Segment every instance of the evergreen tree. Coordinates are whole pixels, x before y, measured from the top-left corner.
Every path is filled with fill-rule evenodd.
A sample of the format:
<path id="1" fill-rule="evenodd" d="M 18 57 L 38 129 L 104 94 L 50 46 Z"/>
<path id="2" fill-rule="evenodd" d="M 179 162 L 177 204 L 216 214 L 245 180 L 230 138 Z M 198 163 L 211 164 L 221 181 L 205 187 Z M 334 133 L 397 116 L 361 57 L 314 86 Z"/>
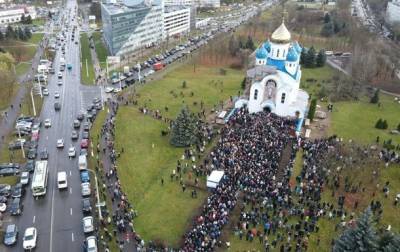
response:
<path id="1" fill-rule="evenodd" d="M 182 88 L 186 88 L 187 86 L 187 82 L 184 80 L 182 83 Z"/>
<path id="2" fill-rule="evenodd" d="M 300 63 L 301 65 L 305 65 L 307 55 L 306 50 L 303 49 L 301 52 L 300 59 Z"/>
<path id="3" fill-rule="evenodd" d="M 316 66 L 319 67 L 323 67 L 325 65 L 326 59 L 326 55 L 324 50 L 322 49 L 321 49 L 318 54 L 316 58 Z"/>
<path id="4" fill-rule="evenodd" d="M 32 19 L 30 15 L 28 15 L 26 19 L 25 25 L 26 24 L 32 24 Z"/>
<path id="5" fill-rule="evenodd" d="M 191 145 L 196 143 L 197 139 L 197 119 L 194 115 L 190 113 L 187 107 L 184 107 L 176 119 L 172 124 L 171 133 L 170 144 L 176 147 L 187 147 Z"/>
<path id="6" fill-rule="evenodd" d="M 397 130 L 400 131 L 400 122 L 397 127 Z"/>
<path id="7" fill-rule="evenodd" d="M 231 56 L 235 56 L 237 52 L 238 52 L 240 48 L 239 49 L 239 44 L 234 35 L 231 35 L 230 39 L 229 40 L 228 46 L 229 52 Z"/>
<path id="8" fill-rule="evenodd" d="M 310 68 L 315 67 L 315 56 L 316 52 L 314 48 L 315 47 L 311 47 L 307 52 L 306 54 L 305 63 L 305 67 L 306 67 Z"/>
<path id="9" fill-rule="evenodd" d="M 28 39 L 30 39 L 32 36 L 31 30 L 27 27 L 24 28 L 25 37 Z"/>
<path id="10" fill-rule="evenodd" d="M 310 104 L 310 107 L 308 113 L 308 118 L 311 120 L 309 121 L 313 121 L 315 114 L 316 110 L 317 100 L 315 99 L 313 99 Z"/>
<path id="11" fill-rule="evenodd" d="M 379 91 L 381 90 L 377 89 L 374 94 L 372 98 L 370 99 L 370 103 L 377 104 L 379 101 Z"/>
<path id="12" fill-rule="evenodd" d="M 244 90 L 246 86 L 246 77 L 244 77 L 241 83 L 241 88 Z M 400 123 L 399 126 L 400 128 Z"/>
<path id="13" fill-rule="evenodd" d="M 251 49 L 249 50 L 253 51 L 255 50 L 255 46 L 253 41 L 251 37 L 252 36 L 248 36 L 248 38 L 246 42 L 246 46 L 245 44 L 246 49 Z"/>
<path id="14" fill-rule="evenodd" d="M 333 252 L 344 252 L 363 251 L 370 252 L 378 250 L 378 237 L 376 233 L 374 224 L 372 218 L 372 212 L 370 208 L 363 212 L 363 214 L 357 219 L 355 227 L 348 227 L 340 237 L 336 240 L 333 248 Z"/>
<path id="15" fill-rule="evenodd" d="M 15 34 L 14 30 L 11 25 L 8 25 L 6 31 L 6 38 L 9 39 L 13 39 L 15 38 Z"/>
<path id="16" fill-rule="evenodd" d="M 382 129 L 383 120 L 381 118 L 376 122 L 375 127 L 377 129 Z"/>
<path id="17" fill-rule="evenodd" d="M 4 40 L 4 35 L 0 30 L 0 41 Z"/>
<path id="18" fill-rule="evenodd" d="M 383 120 L 382 127 L 382 129 L 387 129 L 388 128 L 388 124 L 386 120 Z"/>
<path id="19" fill-rule="evenodd" d="M 388 231 L 385 231 L 380 237 L 378 243 L 379 247 L 379 251 L 386 252 L 397 252 L 400 247 L 400 236 L 397 234 L 392 233 Z"/>
<path id="20" fill-rule="evenodd" d="M 333 22 L 328 22 L 330 23 L 325 23 L 322 27 L 321 31 L 321 35 L 325 37 L 329 37 L 333 35 L 334 33 L 334 27 L 332 23 Z"/>
<path id="21" fill-rule="evenodd" d="M 327 12 L 324 16 L 324 21 L 325 25 L 326 23 L 330 23 L 331 19 L 329 13 Z"/>
<path id="22" fill-rule="evenodd" d="M 18 34 L 18 39 L 21 40 L 25 41 L 26 39 L 26 37 L 21 27 L 18 27 L 17 36 Z"/>
<path id="23" fill-rule="evenodd" d="M 26 20 L 26 18 L 24 14 L 23 13 L 20 19 L 20 22 L 23 24 L 25 24 Z"/>

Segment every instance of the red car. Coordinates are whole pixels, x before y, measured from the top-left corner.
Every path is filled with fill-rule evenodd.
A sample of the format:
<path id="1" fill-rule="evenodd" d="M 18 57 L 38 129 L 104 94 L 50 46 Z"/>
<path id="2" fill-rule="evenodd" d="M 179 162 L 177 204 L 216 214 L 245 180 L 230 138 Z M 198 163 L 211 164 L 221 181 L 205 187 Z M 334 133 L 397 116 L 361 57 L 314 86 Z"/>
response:
<path id="1" fill-rule="evenodd" d="M 81 143 L 80 147 L 81 145 L 81 148 L 87 149 L 89 146 L 89 139 L 82 139 Z"/>
<path id="2" fill-rule="evenodd" d="M 31 141 L 38 141 L 39 139 L 39 132 L 33 132 L 31 137 Z"/>

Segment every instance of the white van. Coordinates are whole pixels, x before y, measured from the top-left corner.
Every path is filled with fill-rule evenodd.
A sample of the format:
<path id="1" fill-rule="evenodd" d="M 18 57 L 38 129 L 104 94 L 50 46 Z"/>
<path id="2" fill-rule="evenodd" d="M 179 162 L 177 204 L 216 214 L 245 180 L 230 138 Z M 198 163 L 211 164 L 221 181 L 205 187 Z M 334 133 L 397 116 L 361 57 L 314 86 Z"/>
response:
<path id="1" fill-rule="evenodd" d="M 87 160 L 86 155 L 80 155 L 79 158 L 78 162 L 78 166 L 79 170 L 86 170 L 87 168 Z"/>
<path id="2" fill-rule="evenodd" d="M 67 180 L 67 173 L 64 171 L 60 172 L 58 172 L 57 177 L 57 181 L 58 189 L 64 189 L 68 187 Z"/>

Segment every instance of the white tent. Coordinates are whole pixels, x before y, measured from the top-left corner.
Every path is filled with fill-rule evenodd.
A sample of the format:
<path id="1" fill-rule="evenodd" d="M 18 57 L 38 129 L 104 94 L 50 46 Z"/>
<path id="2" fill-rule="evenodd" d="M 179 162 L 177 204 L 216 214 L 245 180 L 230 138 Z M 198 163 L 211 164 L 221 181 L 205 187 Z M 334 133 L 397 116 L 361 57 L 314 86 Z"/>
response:
<path id="1" fill-rule="evenodd" d="M 216 188 L 223 177 L 224 175 L 224 171 L 220 170 L 215 170 L 211 172 L 211 173 L 207 178 L 207 184 L 206 184 L 208 188 Z"/>

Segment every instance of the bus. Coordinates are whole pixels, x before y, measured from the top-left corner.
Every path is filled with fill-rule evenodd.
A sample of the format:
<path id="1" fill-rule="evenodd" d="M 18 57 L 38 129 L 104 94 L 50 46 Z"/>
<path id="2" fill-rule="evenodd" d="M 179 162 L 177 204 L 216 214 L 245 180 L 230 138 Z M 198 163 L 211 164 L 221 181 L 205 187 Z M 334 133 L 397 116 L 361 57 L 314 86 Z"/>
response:
<path id="1" fill-rule="evenodd" d="M 46 194 L 47 183 L 48 179 L 48 163 L 45 159 L 41 161 L 36 161 L 35 166 L 35 168 L 32 180 L 32 185 L 31 187 L 33 196 L 41 196 Z"/>

